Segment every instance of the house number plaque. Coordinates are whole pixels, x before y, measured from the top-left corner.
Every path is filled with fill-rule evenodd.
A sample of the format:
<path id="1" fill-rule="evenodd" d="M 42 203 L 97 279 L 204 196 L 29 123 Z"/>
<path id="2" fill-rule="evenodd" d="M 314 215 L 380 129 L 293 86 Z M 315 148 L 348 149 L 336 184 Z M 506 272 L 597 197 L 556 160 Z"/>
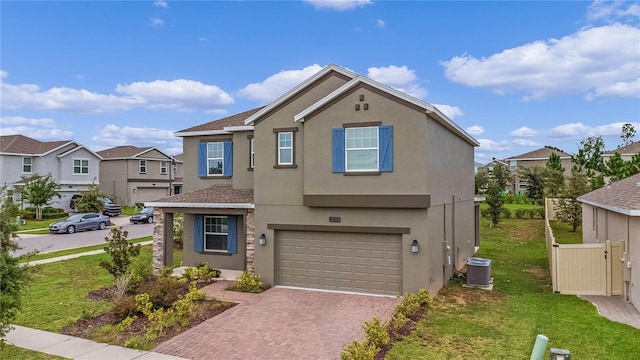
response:
<path id="1" fill-rule="evenodd" d="M 329 222 L 332 223 L 341 223 L 341 217 L 329 217 Z"/>

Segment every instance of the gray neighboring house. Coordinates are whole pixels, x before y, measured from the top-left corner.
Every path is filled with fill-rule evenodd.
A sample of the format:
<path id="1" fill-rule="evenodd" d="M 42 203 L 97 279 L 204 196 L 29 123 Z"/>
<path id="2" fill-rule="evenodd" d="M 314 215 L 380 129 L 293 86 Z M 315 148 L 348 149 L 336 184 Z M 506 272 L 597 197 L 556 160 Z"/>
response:
<path id="1" fill-rule="evenodd" d="M 335 65 L 330 65 L 266 106 L 177 132 L 183 139 L 184 159 L 184 190 L 182 194 L 146 203 L 155 207 L 154 250 L 154 271 L 170 263 L 174 213 L 184 213 L 184 265 L 192 265 L 203 262 L 218 268 L 255 271 L 267 283 L 280 286 L 391 295 L 426 289 L 435 294 L 474 255 L 477 218 L 474 201 L 474 148 L 479 143 L 432 105 Z"/>
<path id="2" fill-rule="evenodd" d="M 583 243 L 602 243 L 608 241 L 625 241 L 625 252 L 623 256 L 624 266 L 623 285 L 623 296 L 633 304 L 635 308 L 640 310 L 640 174 L 637 174 L 581 196 L 577 198 L 582 204 L 582 215 Z"/>
<path id="3" fill-rule="evenodd" d="M 622 160 L 629 161 L 635 155 L 640 154 L 640 141 L 624 146 L 622 146 L 614 150 L 605 152 L 603 155 L 603 160 L 607 161 L 616 153 L 620 153 Z"/>
<path id="4" fill-rule="evenodd" d="M 61 198 L 53 197 L 50 206 L 60 208 L 71 211 L 70 202 L 72 196 L 82 190 L 86 190 L 91 183 L 99 184 L 101 157 L 87 147 L 72 140 L 54 141 L 40 141 L 21 135 L 7 135 L 0 137 L 0 166 L 2 173 L 1 184 L 6 184 L 10 190 L 15 190 L 25 185 L 22 181 L 23 176 L 29 177 L 35 174 L 44 175 L 51 174 L 55 182 L 60 185 Z M 20 201 L 19 195 L 15 194 L 16 201 Z"/>
<path id="5" fill-rule="evenodd" d="M 173 194 L 173 186 L 177 176 L 177 163 L 172 157 L 153 147 L 137 147 L 129 145 L 110 148 L 97 152 L 104 159 L 100 164 L 100 189 L 115 202 L 125 206 L 133 206 L 137 203 L 141 203 L 165 197 Z"/>
<path id="6" fill-rule="evenodd" d="M 518 170 L 525 168 L 540 167 L 546 167 L 546 164 L 551 154 L 555 154 L 559 156 L 564 170 L 564 176 L 567 177 L 571 175 L 572 164 L 571 155 L 555 148 L 545 146 L 545 147 L 519 155 L 510 157 L 503 160 L 507 167 L 510 171 L 513 178 L 509 192 L 516 194 L 526 193 L 527 189 L 528 183 L 525 179 L 521 179 L 518 174 Z"/>

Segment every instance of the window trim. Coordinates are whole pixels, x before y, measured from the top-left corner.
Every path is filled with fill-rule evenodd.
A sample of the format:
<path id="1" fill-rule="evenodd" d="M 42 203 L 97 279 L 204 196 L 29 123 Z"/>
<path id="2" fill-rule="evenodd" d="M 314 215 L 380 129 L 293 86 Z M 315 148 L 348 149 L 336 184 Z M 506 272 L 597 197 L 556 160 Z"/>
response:
<path id="1" fill-rule="evenodd" d="M 296 127 L 291 127 L 287 128 L 274 128 L 272 132 L 276 134 L 275 139 L 276 143 L 275 150 L 275 164 L 273 167 L 277 169 L 293 168 L 297 168 L 296 161 L 296 133 L 299 129 Z M 280 143 L 280 134 L 284 133 L 291 133 L 291 163 L 280 163 L 280 151 L 281 150 Z"/>
<path id="2" fill-rule="evenodd" d="M 225 162 L 224 155 L 224 142 L 222 141 L 209 141 L 211 142 L 206 142 L 206 176 L 213 177 L 217 177 L 224 176 L 224 166 Z M 209 162 L 211 160 L 218 160 L 216 159 L 220 159 L 222 164 L 221 168 L 221 172 L 218 174 L 214 174 L 210 173 L 210 169 Z M 220 158 L 216 157 L 209 157 L 209 145 L 213 145 L 214 144 L 220 144 L 222 153 Z"/>
<path id="3" fill-rule="evenodd" d="M 345 152 L 344 154 L 345 158 L 345 173 L 378 173 L 380 170 L 380 130 L 379 126 L 359 126 L 357 127 L 345 127 Z M 375 148 L 371 147 L 365 148 L 364 147 L 358 148 L 353 148 L 349 149 L 347 142 L 348 135 L 346 134 L 350 131 L 354 131 L 356 129 L 375 129 L 376 135 L 376 142 L 377 146 Z M 349 169 L 348 164 L 348 155 L 349 151 L 375 150 L 376 154 L 376 168 L 358 169 Z"/>
<path id="4" fill-rule="evenodd" d="M 203 245 L 203 252 L 214 253 L 229 253 L 228 249 L 221 250 L 219 249 L 207 249 L 206 244 L 206 235 L 225 235 L 226 237 L 225 243 L 228 248 L 228 243 L 229 229 L 228 231 L 229 221 L 228 216 L 224 216 L 216 215 L 209 216 L 205 215 L 203 218 L 203 239 L 202 237 Z M 215 233 L 206 231 L 207 220 L 212 218 L 221 219 L 227 219 L 227 233 Z"/>
<path id="5" fill-rule="evenodd" d="M 247 139 L 249 140 L 249 165 L 247 169 L 249 171 L 253 171 L 255 167 L 255 140 L 254 135 L 247 135 Z"/>
<path id="6" fill-rule="evenodd" d="M 510 160 L 509 167 L 511 171 L 513 171 L 517 170 L 517 160 Z"/>
<path id="7" fill-rule="evenodd" d="M 146 174 L 147 172 L 147 160 L 139 160 L 139 173 L 142 174 Z M 144 171 L 143 169 L 144 167 Z"/>
<path id="8" fill-rule="evenodd" d="M 167 173 L 168 166 L 167 168 L 167 161 L 161 161 L 160 164 L 160 174 L 163 175 L 167 175 L 168 171 Z"/>
<path id="9" fill-rule="evenodd" d="M 89 159 L 87 158 L 74 158 L 72 159 L 73 165 L 72 163 L 73 171 L 72 169 L 73 175 L 80 175 L 80 176 L 84 175 L 88 175 L 90 174 L 89 169 Z M 87 172 L 83 174 L 82 170 L 85 166 L 81 165 L 83 161 L 86 161 L 86 166 Z M 80 162 L 80 165 L 76 166 L 76 160 Z M 79 172 L 76 172 L 76 167 L 79 169 Z"/>
<path id="10" fill-rule="evenodd" d="M 33 173 L 33 157 L 22 157 L 22 173 L 30 174 Z M 29 159 L 29 164 L 27 165 L 25 164 L 25 160 L 28 159 Z M 25 166 L 27 166 L 29 167 L 29 171 L 25 171 Z"/>

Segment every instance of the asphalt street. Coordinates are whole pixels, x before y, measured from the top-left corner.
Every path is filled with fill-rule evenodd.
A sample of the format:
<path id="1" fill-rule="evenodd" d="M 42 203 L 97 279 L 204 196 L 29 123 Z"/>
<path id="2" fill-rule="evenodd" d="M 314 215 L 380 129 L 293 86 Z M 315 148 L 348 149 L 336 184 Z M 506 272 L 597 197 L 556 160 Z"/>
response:
<path id="1" fill-rule="evenodd" d="M 85 231 L 72 234 L 53 234 L 43 235 L 19 234 L 18 244 L 23 248 L 13 254 L 17 256 L 36 250 L 41 253 L 63 250 L 105 243 L 105 239 L 110 233 L 111 226 L 104 230 Z M 111 222 L 121 227 L 128 232 L 128 239 L 132 239 L 140 237 L 152 235 L 153 231 L 153 224 L 142 224 L 136 225 L 129 223 L 129 216 L 120 215 L 116 217 L 111 217 Z"/>

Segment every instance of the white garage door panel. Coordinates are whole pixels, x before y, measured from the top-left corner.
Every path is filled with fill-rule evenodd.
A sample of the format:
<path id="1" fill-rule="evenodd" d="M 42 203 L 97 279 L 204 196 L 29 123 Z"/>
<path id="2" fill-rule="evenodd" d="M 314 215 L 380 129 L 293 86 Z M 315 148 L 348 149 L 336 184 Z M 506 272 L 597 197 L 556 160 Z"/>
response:
<path id="1" fill-rule="evenodd" d="M 290 286 L 394 295 L 401 293 L 401 236 L 393 234 L 369 234 L 291 231 L 281 231 L 277 233 L 278 243 L 278 284 Z"/>

